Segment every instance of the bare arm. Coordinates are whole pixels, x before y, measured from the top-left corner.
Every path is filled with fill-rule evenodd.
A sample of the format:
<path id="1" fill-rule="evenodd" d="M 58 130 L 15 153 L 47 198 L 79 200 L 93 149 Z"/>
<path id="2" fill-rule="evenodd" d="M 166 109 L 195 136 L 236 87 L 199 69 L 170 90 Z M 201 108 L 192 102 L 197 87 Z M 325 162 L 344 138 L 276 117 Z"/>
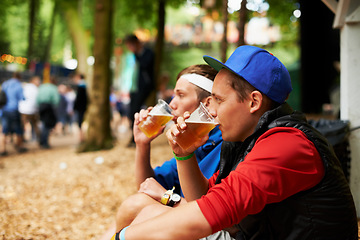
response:
<path id="1" fill-rule="evenodd" d="M 195 154 L 190 159 L 182 161 L 177 161 L 178 173 L 182 190 L 187 201 L 192 201 L 198 199 L 203 195 L 207 193 L 208 189 L 208 179 L 204 177 L 198 165 Z M 183 150 L 176 142 L 173 137 L 178 135 L 180 133 L 179 129 L 186 129 L 186 124 L 183 117 L 179 117 L 176 124 L 171 127 L 167 132 L 167 137 L 170 145 L 177 156 L 187 156 L 192 153 L 200 146 L 205 143 L 209 136 L 204 137 L 203 141 L 196 144 L 187 150 Z M 185 113 L 185 118 L 189 116 L 188 113 Z"/>
<path id="2" fill-rule="evenodd" d="M 136 146 L 135 159 L 135 172 L 136 184 L 137 188 L 139 188 L 141 183 L 145 181 L 146 179 L 150 177 L 154 177 L 155 174 L 150 162 L 150 143 L 148 144 L 137 144 Z"/>
<path id="3" fill-rule="evenodd" d="M 135 144 L 136 142 L 135 163 L 135 175 L 137 188 L 139 188 L 141 183 L 145 181 L 148 177 L 154 177 L 155 174 L 150 162 L 150 157 L 151 141 L 163 132 L 164 127 L 160 129 L 159 133 L 154 136 L 149 138 L 140 130 L 138 126 L 141 121 L 145 120 L 149 113 L 152 108 L 148 108 L 147 110 L 142 110 L 138 113 L 135 114 L 134 119 L 134 125 L 133 129 Z"/>
<path id="4" fill-rule="evenodd" d="M 137 239 L 141 240 L 154 239 L 163 240 L 172 239 L 185 239 L 189 240 L 193 239 L 197 239 L 208 236 L 212 233 L 211 227 L 202 213 L 197 203 L 195 202 L 191 202 L 175 208 L 174 208 L 146 221 L 136 224 L 131 225 L 125 232 L 125 238 L 128 240 L 133 240 Z"/>
<path id="5" fill-rule="evenodd" d="M 204 176 L 200 170 L 195 155 L 191 159 L 183 161 L 177 161 L 178 171 L 181 187 L 182 185 L 182 190 L 187 201 L 192 201 L 200 198 L 207 193 L 208 189 L 208 179 L 204 177 Z"/>
<path id="6" fill-rule="evenodd" d="M 148 178 L 142 183 L 141 183 L 140 187 L 138 191 L 138 192 L 143 193 L 151 197 L 155 200 L 159 202 L 160 202 L 162 197 L 167 190 L 153 178 Z"/>

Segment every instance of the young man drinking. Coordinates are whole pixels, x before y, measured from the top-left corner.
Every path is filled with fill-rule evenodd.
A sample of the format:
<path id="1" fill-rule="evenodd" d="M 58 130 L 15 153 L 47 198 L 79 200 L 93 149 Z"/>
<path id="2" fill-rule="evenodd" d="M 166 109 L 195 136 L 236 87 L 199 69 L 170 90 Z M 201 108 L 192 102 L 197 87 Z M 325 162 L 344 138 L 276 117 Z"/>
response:
<path id="1" fill-rule="evenodd" d="M 140 213 L 130 226 L 121 230 L 113 239 L 198 239 L 219 231 L 230 229 L 231 235 L 222 236 L 218 239 L 357 239 L 357 223 L 355 207 L 350 190 L 339 163 L 331 146 L 323 136 L 308 124 L 303 114 L 295 111 L 285 102 L 292 89 L 289 73 L 283 64 L 269 52 L 253 46 L 240 46 L 224 64 L 208 56 L 204 57 L 205 61 L 219 72 L 215 79 L 212 92 L 213 101 L 210 105 L 210 111 L 218 122 L 224 141 L 222 145 L 220 170 L 208 180 L 204 177 L 196 166 L 196 157 L 191 155 L 197 146 L 186 150 L 181 149 L 174 139 L 186 126 L 185 119 L 190 115 L 186 112 L 183 119 L 179 117 L 177 123 L 166 134 L 176 156 L 180 181 L 187 203 L 175 208 L 149 206 Z"/>
<path id="2" fill-rule="evenodd" d="M 141 121 L 145 120 L 151 108 L 135 114 L 133 131 L 136 145 L 135 164 L 135 176 L 137 186 L 140 192 L 129 197 L 123 202 L 118 210 L 116 218 L 116 231 L 120 230 L 124 227 L 130 224 L 140 211 L 145 207 L 152 204 L 157 204 L 161 205 L 161 199 L 166 191 L 175 187 L 175 192 L 181 195 L 181 189 L 178 174 L 176 160 L 173 158 L 163 163 L 161 166 L 153 168 L 151 164 L 151 142 L 163 132 L 165 126 L 155 135 L 149 139 L 138 127 Z M 217 71 L 205 64 L 190 66 L 184 69 L 178 74 L 176 85 L 174 91 L 174 96 L 169 105 L 173 110 L 174 120 L 176 123 L 177 117 L 181 116 L 186 112 L 192 112 L 199 106 L 200 102 L 208 106 L 210 102 L 213 83 Z M 217 126 L 208 135 L 209 139 L 196 149 L 195 153 L 197 160 L 197 164 L 200 170 L 205 177 L 210 178 L 219 168 L 220 152 L 222 141 L 221 132 Z M 114 227 L 108 230 L 111 237 L 115 232 Z M 101 239 L 110 239 L 105 237 L 106 233 Z M 185 202 L 184 198 L 181 202 Z"/>

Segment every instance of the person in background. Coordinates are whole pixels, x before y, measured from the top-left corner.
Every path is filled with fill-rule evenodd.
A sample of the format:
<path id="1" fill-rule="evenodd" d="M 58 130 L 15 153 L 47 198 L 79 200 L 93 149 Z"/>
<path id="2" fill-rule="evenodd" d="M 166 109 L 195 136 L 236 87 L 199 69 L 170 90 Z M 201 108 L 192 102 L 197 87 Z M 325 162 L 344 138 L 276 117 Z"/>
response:
<path id="1" fill-rule="evenodd" d="M 21 116 L 18 107 L 20 101 L 24 100 L 23 89 L 20 81 L 21 77 L 20 72 L 14 72 L 12 78 L 4 82 L 1 87 L 5 93 L 7 98 L 7 102 L 2 109 L 2 137 L 1 141 L 2 149 L 1 155 L 5 157 L 8 153 L 6 149 L 6 144 L 7 138 L 14 134 L 16 135 L 15 149 L 20 153 L 28 151 L 23 146 L 23 127 L 21 121 Z"/>
<path id="2" fill-rule="evenodd" d="M 66 85 L 66 89 L 65 98 L 67 102 L 66 117 L 66 122 L 69 128 L 67 132 L 72 133 L 72 124 L 74 121 L 74 104 L 76 96 L 76 94 L 75 92 L 70 85 Z"/>
<path id="3" fill-rule="evenodd" d="M 167 87 L 170 80 L 170 78 L 168 74 L 162 74 L 160 78 L 160 84 L 158 88 L 157 97 L 159 99 L 163 99 L 165 102 L 170 103 L 172 99 L 174 94 L 174 90 Z"/>
<path id="4" fill-rule="evenodd" d="M 150 94 L 154 89 L 155 85 L 154 81 L 154 66 L 155 56 L 153 51 L 149 48 L 144 46 L 144 44 L 133 34 L 126 36 L 124 41 L 128 49 L 135 54 L 136 59 L 137 75 L 136 81 L 132 83 L 130 91 L 130 108 L 129 117 L 131 124 L 131 130 L 134 123 L 134 114 L 140 111 L 141 107 L 144 105 L 146 100 Z M 135 147 L 134 138 L 133 136 L 128 146 Z"/>
<path id="5" fill-rule="evenodd" d="M 129 113 L 128 115 L 129 110 L 129 106 L 130 98 L 129 93 L 123 92 L 120 91 L 117 96 L 116 108 L 120 115 L 120 123 L 118 131 L 122 134 L 122 133 L 126 133 L 129 129 L 129 117 L 128 119 Z"/>
<path id="6" fill-rule="evenodd" d="M 87 108 L 88 100 L 87 89 L 86 87 L 85 76 L 79 73 L 75 75 L 74 80 L 75 83 L 77 87 L 76 90 L 76 97 L 74 103 L 74 112 L 76 116 L 79 129 L 79 139 L 80 143 L 84 141 L 84 135 L 82 131 L 82 126 Z"/>
<path id="7" fill-rule="evenodd" d="M 67 121 L 67 107 L 68 103 L 65 96 L 67 89 L 66 85 L 62 84 L 58 85 L 58 90 L 60 98 L 59 104 L 58 104 L 56 109 L 57 123 L 55 129 L 56 127 L 56 134 L 65 135 L 65 128 Z"/>
<path id="8" fill-rule="evenodd" d="M 24 128 L 28 122 L 29 123 L 31 127 L 31 139 L 34 140 L 39 140 L 40 136 L 40 131 L 38 125 L 39 119 L 38 110 L 38 106 L 36 102 L 36 100 L 38 93 L 38 88 L 41 82 L 41 80 L 39 76 L 35 76 L 31 77 L 29 82 L 23 84 L 23 88 L 24 100 L 19 101 L 19 111 L 21 114 L 22 121 Z"/>
<path id="9" fill-rule="evenodd" d="M 53 75 L 50 78 L 50 83 L 45 83 L 41 84 L 38 91 L 37 102 L 39 109 L 40 120 L 42 124 L 39 144 L 41 148 L 48 149 L 50 148 L 49 141 L 49 136 L 51 131 L 55 126 L 57 122 L 56 114 L 56 110 L 60 100 L 60 96 L 56 85 L 56 79 Z"/>

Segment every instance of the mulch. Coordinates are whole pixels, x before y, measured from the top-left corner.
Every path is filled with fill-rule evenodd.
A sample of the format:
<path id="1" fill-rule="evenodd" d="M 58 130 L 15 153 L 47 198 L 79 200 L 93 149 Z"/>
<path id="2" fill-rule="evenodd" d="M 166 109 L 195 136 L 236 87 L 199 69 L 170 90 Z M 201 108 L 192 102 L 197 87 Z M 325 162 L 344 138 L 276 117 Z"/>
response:
<path id="1" fill-rule="evenodd" d="M 126 197 L 136 192 L 134 177 L 134 160 L 135 148 L 125 148 L 126 141 L 119 141 L 113 149 L 106 151 L 102 151 L 79 154 L 75 152 L 76 140 L 72 137 L 53 137 L 52 142 L 54 147 L 49 150 L 40 150 L 34 146 L 28 153 L 20 154 L 12 153 L 7 157 L 0 158 L 0 239 L 34 239 L 38 240 L 45 239 L 98 239 L 114 220 L 117 208 Z M 157 165 L 170 158 L 172 154 L 165 139 L 160 137 L 152 143 L 152 158 L 156 160 L 153 164 Z"/>
<path id="2" fill-rule="evenodd" d="M 77 140 L 72 136 L 53 136 L 50 143 L 55 147 L 49 150 L 40 150 L 34 144 L 28 143 L 30 151 L 23 154 L 12 152 L 9 156 L 0 158 L 0 239 L 6 240 L 55 239 L 71 240 L 86 239 L 98 239 L 107 229 L 113 221 L 117 208 L 126 197 L 136 192 L 134 177 L 134 162 L 135 148 L 126 148 L 127 138 L 120 139 L 112 150 L 77 154 L 75 150 Z M 152 143 L 152 156 L 154 166 L 173 157 L 165 137 L 160 137 Z"/>

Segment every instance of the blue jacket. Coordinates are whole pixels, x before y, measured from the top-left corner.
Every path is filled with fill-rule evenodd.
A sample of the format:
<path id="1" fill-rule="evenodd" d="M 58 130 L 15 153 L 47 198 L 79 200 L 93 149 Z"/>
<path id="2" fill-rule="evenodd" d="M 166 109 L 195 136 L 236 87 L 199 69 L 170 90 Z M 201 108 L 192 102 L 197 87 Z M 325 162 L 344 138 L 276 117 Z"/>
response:
<path id="1" fill-rule="evenodd" d="M 220 154 L 221 146 L 223 142 L 221 132 L 217 126 L 209 134 L 209 138 L 205 144 L 198 148 L 195 152 L 201 172 L 203 173 L 205 177 L 209 179 L 219 168 Z M 180 183 L 177 170 L 177 166 L 175 158 L 173 158 L 168 161 L 164 162 L 162 166 L 156 167 L 154 170 L 155 174 L 155 178 L 165 189 L 170 189 L 175 186 L 175 192 L 181 193 Z"/>
<path id="2" fill-rule="evenodd" d="M 18 79 L 12 78 L 3 83 L 2 85 L 2 89 L 6 94 L 7 98 L 7 102 L 5 106 L 4 106 L 2 110 L 4 111 L 11 112 L 17 112 L 18 110 L 18 105 L 19 101 L 24 100 L 23 90 L 22 87 L 21 83 Z"/>

